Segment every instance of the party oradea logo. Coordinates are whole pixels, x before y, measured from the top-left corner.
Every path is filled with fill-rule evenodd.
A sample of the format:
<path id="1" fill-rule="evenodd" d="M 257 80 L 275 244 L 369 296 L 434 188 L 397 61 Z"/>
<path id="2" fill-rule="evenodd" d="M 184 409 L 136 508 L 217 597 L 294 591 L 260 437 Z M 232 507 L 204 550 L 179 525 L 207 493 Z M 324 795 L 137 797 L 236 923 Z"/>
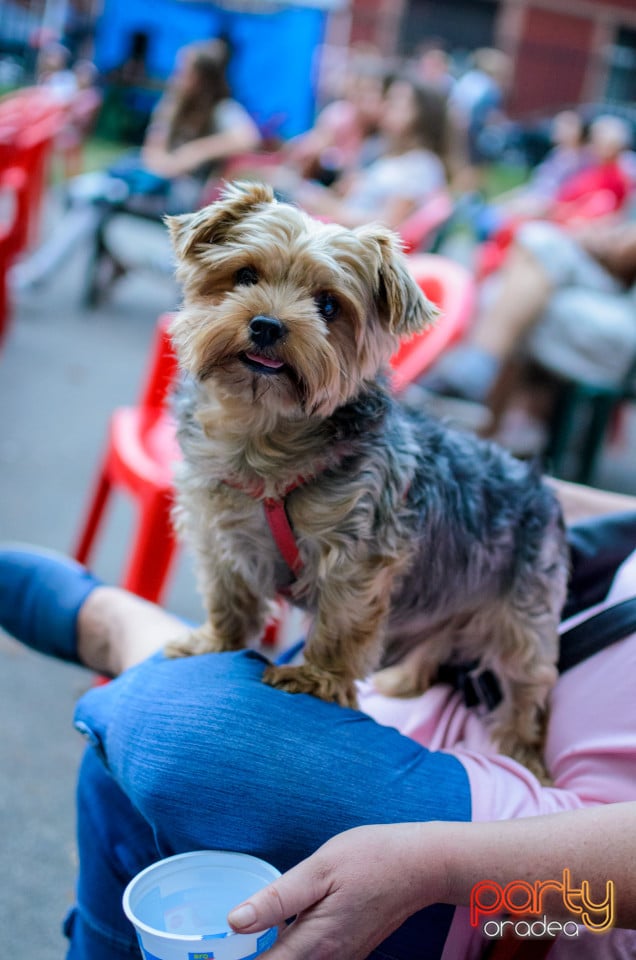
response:
<path id="1" fill-rule="evenodd" d="M 493 880 L 483 880 L 473 886 L 470 897 L 470 922 L 472 927 L 480 927 L 483 934 L 492 940 L 512 935 L 520 939 L 540 939 L 563 936 L 573 939 L 578 937 L 582 926 L 596 933 L 605 933 L 613 926 L 615 917 L 615 884 L 608 880 L 603 891 L 592 891 L 589 881 L 583 880 L 579 888 L 573 885 L 570 869 L 565 868 L 561 880 L 538 880 L 533 883 L 523 880 L 511 881 L 504 886 Z M 547 899 L 553 907 L 555 896 L 560 897 L 563 909 L 558 910 L 559 918 L 551 918 L 544 905 Z"/>

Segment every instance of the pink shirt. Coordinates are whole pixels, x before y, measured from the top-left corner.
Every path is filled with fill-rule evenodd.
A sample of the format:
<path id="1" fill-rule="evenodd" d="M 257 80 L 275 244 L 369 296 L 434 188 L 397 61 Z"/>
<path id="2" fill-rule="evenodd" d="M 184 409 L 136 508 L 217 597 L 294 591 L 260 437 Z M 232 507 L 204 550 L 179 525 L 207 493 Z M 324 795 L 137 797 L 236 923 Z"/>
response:
<path id="1" fill-rule="evenodd" d="M 555 786 L 542 787 L 529 771 L 511 759 L 496 754 L 477 712 L 465 706 L 458 692 L 439 684 L 418 698 L 396 701 L 377 694 L 368 682 L 360 686 L 360 707 L 382 725 L 392 726 L 430 749 L 452 751 L 464 765 L 470 782 L 473 821 L 492 821 L 545 814 L 597 804 L 636 799 L 636 632 L 578 665 L 560 678 L 552 696 L 550 723 L 545 756 Z M 442 960 L 472 960 L 480 955 L 484 940 L 469 926 L 467 909 L 457 908 Z M 592 936 L 589 956 L 598 960 L 636 956 L 636 932 L 613 931 L 603 936 Z M 636 551 L 619 569 L 605 602 L 564 624 L 562 630 L 606 607 L 636 594 Z M 586 957 L 586 934 L 582 930 L 581 936 L 567 943 L 558 940 L 550 954 L 550 960 Z"/>

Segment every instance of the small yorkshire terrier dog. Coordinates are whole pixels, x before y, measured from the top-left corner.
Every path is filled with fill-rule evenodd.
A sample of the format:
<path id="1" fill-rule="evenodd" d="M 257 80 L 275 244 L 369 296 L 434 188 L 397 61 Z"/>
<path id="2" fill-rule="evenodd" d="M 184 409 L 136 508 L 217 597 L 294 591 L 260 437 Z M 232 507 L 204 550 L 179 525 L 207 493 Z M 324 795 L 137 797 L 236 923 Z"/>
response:
<path id="1" fill-rule="evenodd" d="M 301 666 L 268 666 L 264 681 L 278 688 L 355 706 L 355 681 L 382 666 L 375 683 L 385 693 L 410 696 L 427 688 L 443 664 L 471 661 L 496 672 L 504 696 L 491 716 L 498 747 L 544 776 L 541 754 L 549 691 L 556 680 L 559 617 L 566 593 L 567 557 L 562 519 L 556 498 L 532 468 L 497 447 L 402 406 L 391 394 L 386 368 L 400 338 L 422 332 L 437 313 L 412 278 L 395 235 L 377 224 L 350 230 L 316 221 L 291 204 L 277 201 L 269 187 L 254 182 L 228 185 L 219 201 L 195 213 L 168 218 L 185 298 L 171 331 L 185 380 L 176 406 L 184 460 L 177 483 L 176 524 L 198 557 L 198 576 L 208 612 L 207 624 L 167 648 L 171 656 L 240 649 L 261 637 L 274 598 L 282 592 L 315 617 Z"/>

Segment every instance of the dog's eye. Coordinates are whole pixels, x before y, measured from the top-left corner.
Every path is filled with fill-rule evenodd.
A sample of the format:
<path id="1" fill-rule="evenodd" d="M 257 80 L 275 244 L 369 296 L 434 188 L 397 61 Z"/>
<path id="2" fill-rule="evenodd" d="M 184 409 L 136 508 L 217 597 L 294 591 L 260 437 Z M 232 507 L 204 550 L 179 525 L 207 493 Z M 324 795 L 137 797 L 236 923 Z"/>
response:
<path id="1" fill-rule="evenodd" d="M 322 317 L 328 322 L 334 320 L 340 311 L 340 305 L 338 300 L 333 294 L 326 292 L 321 292 L 315 296 L 315 303 Z"/>
<path id="2" fill-rule="evenodd" d="M 250 266 L 243 267 L 236 271 L 234 279 L 236 285 L 242 286 L 243 285 L 253 285 L 259 282 L 259 278 L 257 270 Z"/>

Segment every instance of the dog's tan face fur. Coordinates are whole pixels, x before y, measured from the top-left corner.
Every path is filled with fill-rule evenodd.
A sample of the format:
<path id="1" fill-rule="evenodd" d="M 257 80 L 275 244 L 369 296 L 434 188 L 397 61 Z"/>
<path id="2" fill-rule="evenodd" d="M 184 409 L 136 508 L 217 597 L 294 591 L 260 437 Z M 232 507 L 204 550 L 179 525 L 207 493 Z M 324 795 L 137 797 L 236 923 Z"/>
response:
<path id="1" fill-rule="evenodd" d="M 167 219 L 178 260 L 177 275 L 184 288 L 184 304 L 171 330 L 181 365 L 202 382 L 212 381 L 218 397 L 235 406 L 246 429 L 263 429 L 263 417 L 300 419 L 327 416 L 358 393 L 362 383 L 374 378 L 390 357 L 400 337 L 422 331 L 436 313 L 410 275 L 393 233 L 379 226 L 349 230 L 336 225 L 317 222 L 293 206 L 277 202 L 268 186 L 247 183 L 228 186 L 221 200 L 197 213 Z M 277 342 L 263 346 L 255 343 L 249 324 L 258 316 L 281 322 L 282 332 Z"/>

